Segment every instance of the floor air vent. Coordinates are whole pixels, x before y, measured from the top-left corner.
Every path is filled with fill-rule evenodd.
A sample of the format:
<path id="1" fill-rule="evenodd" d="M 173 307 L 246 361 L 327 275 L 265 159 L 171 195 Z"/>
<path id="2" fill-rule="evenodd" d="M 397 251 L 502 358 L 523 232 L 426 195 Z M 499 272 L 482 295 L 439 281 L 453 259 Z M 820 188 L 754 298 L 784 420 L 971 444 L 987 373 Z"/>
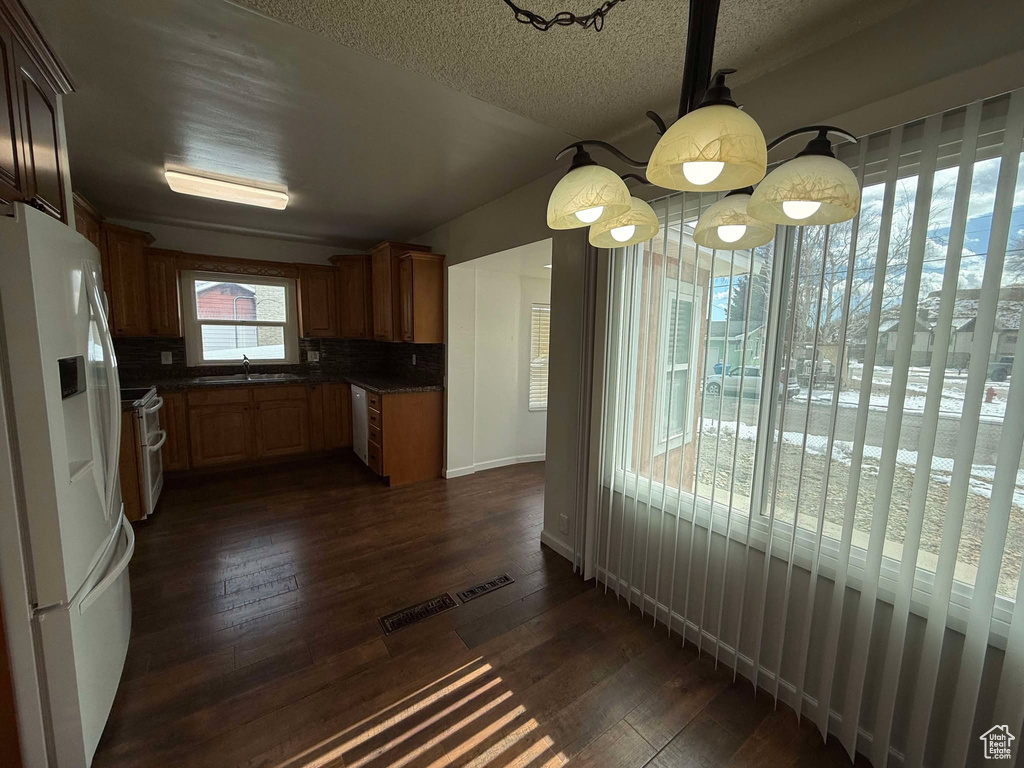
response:
<path id="1" fill-rule="evenodd" d="M 457 593 L 460 600 L 465 603 L 482 595 L 513 583 L 515 581 L 509 574 L 505 573 L 495 578 Z"/>
<path id="2" fill-rule="evenodd" d="M 387 635 L 423 620 L 457 607 L 459 605 L 449 593 L 440 595 L 380 618 L 379 622 L 385 634 Z"/>

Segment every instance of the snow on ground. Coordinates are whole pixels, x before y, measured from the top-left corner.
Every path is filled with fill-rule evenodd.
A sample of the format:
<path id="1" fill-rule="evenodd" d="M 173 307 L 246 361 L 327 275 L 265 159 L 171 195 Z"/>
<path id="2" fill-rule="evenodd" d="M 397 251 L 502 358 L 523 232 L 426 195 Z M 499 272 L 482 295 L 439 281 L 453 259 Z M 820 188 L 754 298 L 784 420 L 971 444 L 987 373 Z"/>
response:
<path id="1" fill-rule="evenodd" d="M 826 456 L 828 449 L 828 437 L 820 435 L 806 435 L 802 432 L 782 432 L 783 443 L 806 451 L 810 454 Z M 969 480 L 969 492 L 990 499 L 992 494 L 996 468 L 992 465 L 972 465 Z M 953 459 L 932 456 L 930 477 L 934 482 L 951 485 L 954 469 Z M 701 420 L 701 432 L 708 436 L 718 435 L 731 436 L 737 434 L 737 421 L 717 421 L 706 417 Z M 844 440 L 834 440 L 832 448 L 832 459 L 849 467 L 853 461 L 853 442 Z M 1024 510 L 1024 470 L 1017 470 L 1012 505 Z M 918 451 L 897 449 L 896 463 L 912 468 L 917 468 Z M 738 436 L 740 440 L 755 442 L 757 437 L 757 425 L 739 423 Z M 864 445 L 863 458 L 880 462 L 883 450 L 882 446 Z"/>

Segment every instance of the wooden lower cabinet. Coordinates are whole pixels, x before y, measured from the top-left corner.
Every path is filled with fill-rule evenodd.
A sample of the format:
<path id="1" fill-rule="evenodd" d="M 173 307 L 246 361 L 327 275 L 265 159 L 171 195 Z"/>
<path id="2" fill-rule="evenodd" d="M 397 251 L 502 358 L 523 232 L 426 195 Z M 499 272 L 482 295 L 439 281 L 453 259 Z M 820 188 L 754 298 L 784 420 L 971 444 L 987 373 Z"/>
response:
<path id="1" fill-rule="evenodd" d="M 306 453 L 310 452 L 309 427 L 309 409 L 308 396 L 304 384 L 295 386 L 254 388 L 256 456 L 262 458 Z"/>
<path id="2" fill-rule="evenodd" d="M 164 470 L 173 471 L 189 469 L 190 464 L 189 459 L 188 416 L 186 396 L 186 392 L 159 392 L 164 401 L 163 409 L 160 414 L 160 425 L 167 435 L 162 452 L 162 461 Z"/>
<path id="3" fill-rule="evenodd" d="M 324 447 L 328 450 L 351 447 L 353 442 L 352 437 L 352 413 L 351 388 L 349 384 L 329 382 L 323 385 L 324 395 L 323 419 L 324 429 Z"/>
<path id="4" fill-rule="evenodd" d="M 256 456 L 249 388 L 193 390 L 188 393 L 188 420 L 191 467 L 202 467 L 245 462 Z"/>
<path id="5" fill-rule="evenodd" d="M 398 486 L 441 476 L 443 448 L 443 391 L 384 394 L 368 391 L 367 396 L 368 435 L 367 462 L 371 470 L 388 479 L 389 485 Z"/>
<path id="6" fill-rule="evenodd" d="M 119 478 L 124 514 L 129 521 L 134 522 L 142 519 L 143 499 L 142 500 L 143 489 L 140 482 L 141 472 L 138 454 L 139 441 L 137 420 L 131 411 L 122 411 L 119 463 Z"/>

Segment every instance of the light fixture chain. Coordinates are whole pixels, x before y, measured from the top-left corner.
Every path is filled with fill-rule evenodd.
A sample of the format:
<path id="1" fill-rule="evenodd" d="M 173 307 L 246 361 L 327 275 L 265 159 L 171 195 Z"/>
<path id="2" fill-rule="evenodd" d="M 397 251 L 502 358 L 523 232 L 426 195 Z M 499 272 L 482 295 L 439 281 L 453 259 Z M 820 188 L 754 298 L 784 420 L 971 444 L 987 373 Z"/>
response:
<path id="1" fill-rule="evenodd" d="M 592 28 L 600 32 L 603 28 L 605 15 L 620 2 L 624 2 L 626 0 L 606 0 L 590 14 L 579 16 L 567 11 L 560 12 L 548 19 L 535 13 L 519 7 L 510 0 L 504 0 L 505 4 L 512 9 L 518 22 L 528 24 L 541 31 L 546 31 L 555 26 L 569 26 L 576 24 L 586 29 Z"/>

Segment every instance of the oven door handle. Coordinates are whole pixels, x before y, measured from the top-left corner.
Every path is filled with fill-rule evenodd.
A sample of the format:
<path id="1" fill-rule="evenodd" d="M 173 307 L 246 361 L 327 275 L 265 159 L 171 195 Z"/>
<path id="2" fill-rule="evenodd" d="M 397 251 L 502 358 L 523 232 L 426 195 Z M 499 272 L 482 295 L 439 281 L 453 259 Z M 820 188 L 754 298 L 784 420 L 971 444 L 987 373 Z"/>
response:
<path id="1" fill-rule="evenodd" d="M 167 439 L 167 433 L 165 430 L 161 430 L 156 434 L 160 434 L 160 440 L 155 444 L 150 444 L 146 446 L 148 451 L 155 452 L 161 449 Z"/>
<path id="2" fill-rule="evenodd" d="M 143 408 L 143 412 L 148 415 L 155 413 L 161 409 L 164 405 L 164 399 L 158 395 L 153 402 L 153 403 Z"/>

